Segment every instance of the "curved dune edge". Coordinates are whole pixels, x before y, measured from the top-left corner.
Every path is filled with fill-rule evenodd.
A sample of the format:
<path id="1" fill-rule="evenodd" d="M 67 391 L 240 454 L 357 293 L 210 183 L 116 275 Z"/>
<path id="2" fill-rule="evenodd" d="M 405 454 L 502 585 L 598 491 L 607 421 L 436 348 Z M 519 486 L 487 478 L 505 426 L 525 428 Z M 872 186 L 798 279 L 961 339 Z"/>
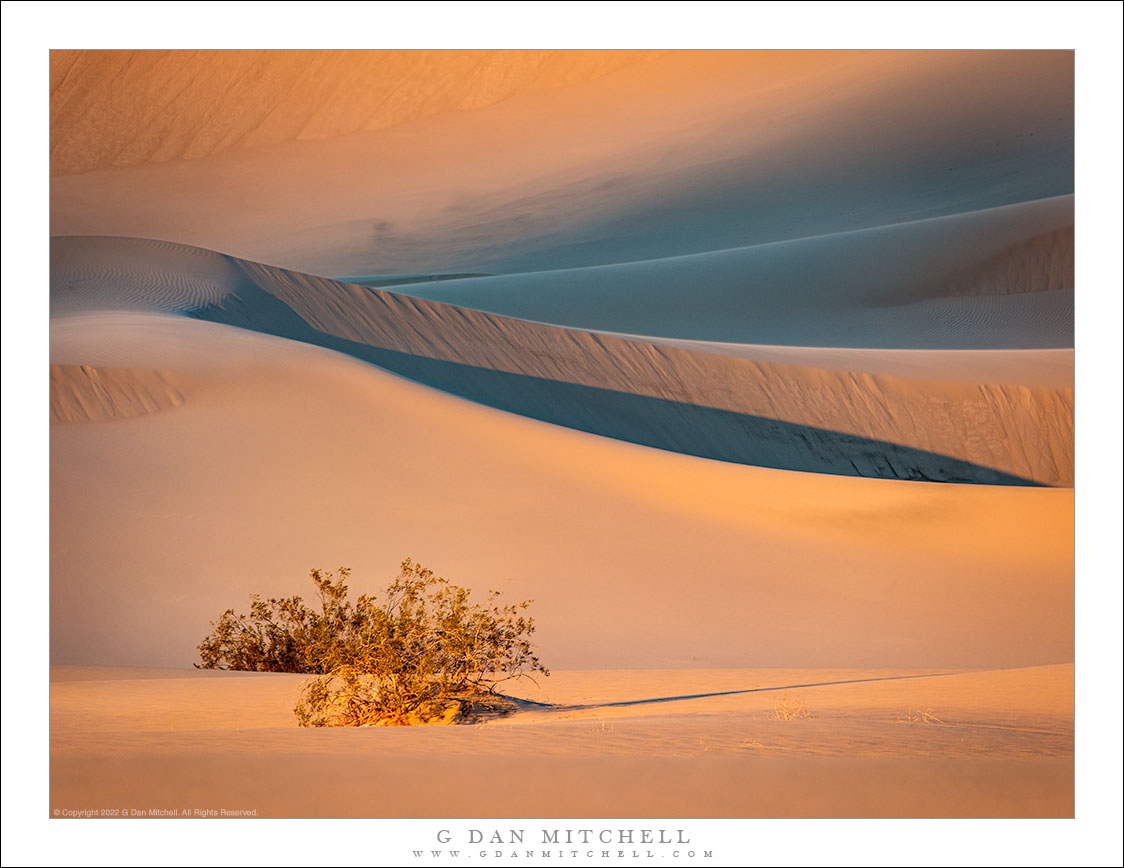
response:
<path id="1" fill-rule="evenodd" d="M 1002 667 L 1072 660 L 1072 489 L 929 484 L 782 471 L 703 460 L 550 425 L 464 400 L 320 347 L 190 318 L 134 313 L 62 318 L 51 325 L 57 358 L 96 358 L 106 364 L 168 370 L 191 388 L 187 405 L 128 424 L 51 425 L 51 647 L 53 662 L 188 666 L 211 621 L 229 606 L 244 609 L 251 593 L 308 595 L 310 567 L 353 566 L 353 593 L 382 591 L 407 554 L 478 593 L 496 587 L 510 600 L 532 599 L 542 657 L 554 667 Z"/>
<path id="2" fill-rule="evenodd" d="M 78 236 L 51 241 L 50 311 L 53 316 L 89 310 L 139 310 L 182 313 L 222 299 L 237 285 L 240 272 L 221 254 L 205 249 L 158 240 L 124 240 L 93 236 Z"/>
<path id="3" fill-rule="evenodd" d="M 127 368 L 51 364 L 50 369 L 50 422 L 55 423 L 99 422 L 138 417 L 182 406 L 187 399 L 170 374 L 164 371 Z"/>
<path id="4" fill-rule="evenodd" d="M 815 346 L 956 349 L 1073 347 L 1074 197 L 1069 195 L 897 224 L 687 255 L 590 267 L 421 282 L 398 288 L 407 294 L 507 316 L 570 327 L 722 342 Z"/>
<path id="5" fill-rule="evenodd" d="M 608 332 L 603 333 L 627 340 L 678 347 L 699 352 L 736 356 L 752 360 L 780 362 L 838 371 L 896 376 L 908 379 L 935 380 L 968 383 L 986 382 L 1034 387 L 1072 389 L 1075 383 L 1074 350 L 1070 348 L 995 350 L 894 350 L 877 348 L 789 346 L 710 341 Z"/>
<path id="6" fill-rule="evenodd" d="M 886 478 L 1071 486 L 1073 478 L 1073 390 L 924 380 L 823 369 L 692 351 L 498 316 L 213 254 L 209 261 L 227 263 L 223 298 L 202 304 L 190 293 L 172 307 L 193 316 L 339 350 L 426 384 L 506 410 L 608 436 L 695 455 L 764 466 Z M 185 256 L 169 257 L 165 268 L 155 268 L 141 286 L 130 286 L 126 269 L 112 268 L 99 278 L 105 262 L 88 259 L 91 249 L 129 263 L 134 247 L 146 251 L 146 242 L 131 239 L 54 239 L 53 281 L 67 286 L 73 304 L 114 306 L 140 292 L 155 298 L 170 296 L 168 288 L 184 281 Z M 81 272 L 85 283 L 77 288 L 67 275 Z"/>

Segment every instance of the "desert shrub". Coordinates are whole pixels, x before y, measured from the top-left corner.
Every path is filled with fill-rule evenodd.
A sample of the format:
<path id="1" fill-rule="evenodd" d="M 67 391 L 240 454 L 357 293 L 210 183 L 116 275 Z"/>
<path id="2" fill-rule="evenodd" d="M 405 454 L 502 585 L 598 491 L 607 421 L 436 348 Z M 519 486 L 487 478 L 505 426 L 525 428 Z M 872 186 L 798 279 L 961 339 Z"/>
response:
<path id="1" fill-rule="evenodd" d="M 790 702 L 785 691 L 779 701 L 775 700 L 773 710 L 772 719 L 781 720 L 811 719 L 813 715 L 808 710 L 803 699 L 797 695 L 794 701 Z"/>
<path id="2" fill-rule="evenodd" d="M 931 708 L 923 709 L 914 709 L 910 708 L 903 714 L 898 714 L 896 723 L 919 724 L 926 724 L 943 726 L 947 724 L 940 718 L 936 716 Z"/>
<path id="3" fill-rule="evenodd" d="M 330 659 L 332 646 L 342 639 L 349 616 L 345 579 L 351 574 L 347 568 L 340 568 L 338 580 L 331 572 L 311 570 L 311 577 L 316 585 L 321 604 L 319 613 L 305 606 L 300 596 L 262 601 L 259 595 L 252 595 L 249 614 L 237 614 L 234 609 L 227 609 L 217 622 L 212 622 L 212 631 L 198 647 L 202 663 L 196 668 L 230 670 L 301 673 L 322 673 L 325 660 Z"/>
<path id="4" fill-rule="evenodd" d="M 396 725 L 468 719 L 479 709 L 497 710 L 496 687 L 511 679 L 549 673 L 536 656 L 530 641 L 535 621 L 524 613 L 531 601 L 502 605 L 497 590 L 489 593 L 486 603 L 472 603 L 469 592 L 406 558 L 397 579 L 387 588 L 382 602 L 365 594 L 350 602 L 346 583 L 351 571 L 341 567 L 338 574 L 310 571 L 320 600 L 319 611 L 306 607 L 299 596 L 264 601 L 254 596 L 248 615 L 226 610 L 199 647 L 202 668 L 307 673 L 313 676 L 303 687 L 295 712 L 301 726 Z"/>

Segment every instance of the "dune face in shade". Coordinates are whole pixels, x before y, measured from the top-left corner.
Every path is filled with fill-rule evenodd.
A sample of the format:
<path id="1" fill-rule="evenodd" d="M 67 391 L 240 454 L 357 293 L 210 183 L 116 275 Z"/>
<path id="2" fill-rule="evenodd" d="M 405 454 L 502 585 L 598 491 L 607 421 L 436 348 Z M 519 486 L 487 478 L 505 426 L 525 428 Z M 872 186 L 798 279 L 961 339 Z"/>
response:
<path id="1" fill-rule="evenodd" d="M 263 816 L 1072 816 L 1073 808 L 1074 303 L 1073 54 L 1069 52 L 58 51 L 51 54 L 51 551 L 52 803 L 152 804 L 154 792 L 209 805 L 219 791 Z M 466 587 L 534 601 L 537 652 L 554 676 L 512 689 L 525 703 L 506 721 L 422 732 L 298 730 L 291 712 L 300 675 L 191 671 L 210 621 L 251 596 L 309 595 L 308 569 L 349 565 L 357 593 L 382 589 L 407 555 Z M 470 791 L 447 786 L 449 773 L 481 781 Z"/>
<path id="2" fill-rule="evenodd" d="M 990 384 L 963 384 L 815 369 L 560 328 L 404 297 L 386 290 L 351 285 L 215 255 L 207 273 L 231 267 L 226 284 L 215 283 L 211 301 L 191 289 L 192 270 L 142 272 L 154 252 L 150 244 L 122 239 L 59 238 L 54 243 L 53 271 L 59 304 L 74 309 L 111 309 L 104 295 L 127 299 L 145 295 L 192 316 L 331 348 L 443 390 L 492 406 L 581 430 L 692 455 L 784 469 L 935 481 L 1068 485 L 1073 481 L 1073 390 Z M 158 246 L 192 269 L 203 254 Z M 149 309 L 149 303 L 121 301 L 122 309 Z M 116 255 L 122 266 L 108 269 L 102 263 Z"/>
<path id="3" fill-rule="evenodd" d="M 709 341 L 814 346 L 957 349 L 1001 349 L 1073 346 L 1073 196 L 1065 196 L 910 223 L 698 254 L 597 267 L 444 280 L 401 286 L 400 292 L 536 321 L 603 330 Z"/>

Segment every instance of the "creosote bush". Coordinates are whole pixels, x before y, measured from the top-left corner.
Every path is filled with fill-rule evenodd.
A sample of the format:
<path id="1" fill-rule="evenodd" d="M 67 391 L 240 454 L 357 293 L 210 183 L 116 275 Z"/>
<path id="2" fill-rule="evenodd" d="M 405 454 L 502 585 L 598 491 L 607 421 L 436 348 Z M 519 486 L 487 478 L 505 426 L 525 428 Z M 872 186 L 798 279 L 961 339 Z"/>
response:
<path id="1" fill-rule="evenodd" d="M 803 699 L 798 696 L 790 704 L 786 691 L 778 702 L 775 699 L 772 719 L 779 720 L 813 719 L 813 715 L 808 710 Z"/>
<path id="2" fill-rule="evenodd" d="M 303 685 L 295 713 L 302 726 L 398 725 L 462 721 L 484 712 L 502 712 L 509 706 L 495 689 L 511 679 L 549 673 L 536 656 L 529 640 L 535 629 L 534 620 L 524 613 L 531 601 L 501 605 L 498 591 L 490 591 L 486 603 L 472 603 L 467 589 L 454 585 L 407 557 L 396 580 L 387 589 L 382 602 L 364 593 L 353 602 L 347 598 L 350 569 L 342 567 L 335 574 L 314 569 L 310 572 L 320 600 L 319 611 L 305 607 L 301 597 L 262 600 L 254 595 L 248 615 L 227 609 L 198 648 L 202 660 L 199 668 L 304 673 L 314 676 Z"/>

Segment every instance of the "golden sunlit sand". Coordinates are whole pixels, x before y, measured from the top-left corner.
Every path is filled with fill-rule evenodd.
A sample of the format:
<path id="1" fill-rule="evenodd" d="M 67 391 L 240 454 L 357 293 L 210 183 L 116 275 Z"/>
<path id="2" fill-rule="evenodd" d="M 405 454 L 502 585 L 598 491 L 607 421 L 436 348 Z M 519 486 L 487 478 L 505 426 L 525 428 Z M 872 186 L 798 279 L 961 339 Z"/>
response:
<path id="1" fill-rule="evenodd" d="M 105 801 L 125 810 L 196 804 L 221 803 L 275 817 L 424 816 L 584 817 L 592 815 L 669 817 L 1064 816 L 1073 812 L 1073 666 L 945 674 L 883 670 L 646 670 L 556 672 L 539 687 L 521 686 L 515 693 L 542 705 L 476 726 L 300 730 L 290 713 L 301 675 L 53 667 L 52 671 L 52 797 L 77 806 Z M 784 719 L 785 704 L 805 709 L 810 716 Z"/>
<path id="2" fill-rule="evenodd" d="M 222 804 L 263 817 L 1072 817 L 1074 810 L 1074 383 L 1073 54 L 1063 52 L 397 53 L 201 53 L 55 52 L 52 56 L 51 433 L 51 806 L 112 805 L 120 809 Z M 520 710 L 465 726 L 299 729 L 292 711 L 303 675 L 191 670 L 212 621 L 256 595 L 310 597 L 309 569 L 351 567 L 353 592 L 380 591 L 407 555 L 463 586 L 533 601 L 537 650 L 552 676 L 509 684 Z"/>

